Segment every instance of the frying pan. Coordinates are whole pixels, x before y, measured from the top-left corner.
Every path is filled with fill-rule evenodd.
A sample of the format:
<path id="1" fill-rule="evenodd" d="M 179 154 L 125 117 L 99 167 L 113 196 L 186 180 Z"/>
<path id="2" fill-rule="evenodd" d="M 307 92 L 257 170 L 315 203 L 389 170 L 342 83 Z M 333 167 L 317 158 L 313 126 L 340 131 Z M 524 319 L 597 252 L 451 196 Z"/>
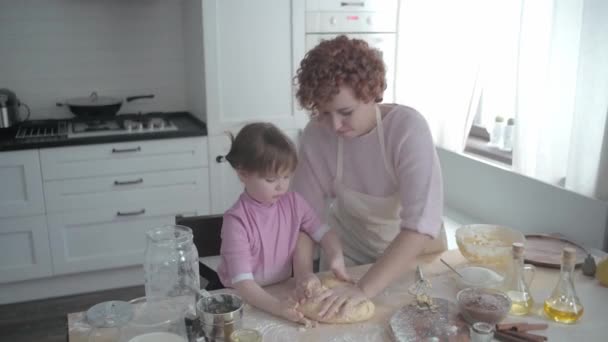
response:
<path id="1" fill-rule="evenodd" d="M 63 106 L 68 107 L 71 112 L 77 117 L 88 118 L 111 117 L 116 115 L 120 109 L 123 103 L 122 99 L 112 97 L 98 96 L 97 92 L 93 92 L 90 96 L 67 99 L 64 103 L 59 102 L 56 106 Z M 153 94 L 148 95 L 142 95 L 127 97 L 123 101 L 130 102 L 137 99 L 150 98 L 154 98 Z"/>

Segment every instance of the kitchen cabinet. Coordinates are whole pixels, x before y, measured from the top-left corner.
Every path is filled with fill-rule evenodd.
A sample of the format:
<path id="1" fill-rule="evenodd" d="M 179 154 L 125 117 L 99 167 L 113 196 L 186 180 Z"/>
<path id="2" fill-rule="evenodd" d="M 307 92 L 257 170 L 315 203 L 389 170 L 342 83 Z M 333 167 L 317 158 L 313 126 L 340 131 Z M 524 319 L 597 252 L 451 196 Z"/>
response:
<path id="1" fill-rule="evenodd" d="M 38 150 L 28 150 L 26 151 L 20 151 L 4 152 L 0 153 L 0 218 L 6 217 L 25 216 L 44 214 L 45 210 L 39 158 Z"/>
<path id="2" fill-rule="evenodd" d="M 296 113 L 294 104 L 292 76 L 296 65 L 292 51 L 294 32 L 292 25 L 292 13 L 297 14 L 303 24 L 304 9 L 300 1 L 271 0 L 267 1 L 227 0 L 203 0 L 202 13 L 207 123 L 210 136 L 220 135 L 227 130 L 234 129 L 246 122 L 255 121 L 268 121 L 285 130 L 297 128 L 297 115 L 304 115 Z M 292 5 L 301 6 L 301 10 L 292 12 Z M 303 31 L 298 40 L 303 47 Z"/>
<path id="3" fill-rule="evenodd" d="M 186 200 L 176 194 L 172 196 L 165 196 L 144 202 L 135 202 L 129 206 L 120 205 L 108 206 L 97 209 L 80 210 L 68 213 L 54 213 L 48 215 L 49 236 L 54 270 L 55 275 L 123 267 L 143 264 L 143 260 L 146 241 L 145 232 L 151 228 L 168 224 L 174 224 L 176 215 L 191 216 L 201 214 L 198 203 Z"/>
<path id="4" fill-rule="evenodd" d="M 41 150 L 40 155 L 43 171 L 43 177 L 45 181 L 64 179 L 74 179 L 86 177 L 94 177 L 110 175 L 127 175 L 142 172 L 187 169 L 199 169 L 206 166 L 208 162 L 206 139 L 196 138 L 167 139 L 101 144 L 53 148 Z"/>
<path id="5" fill-rule="evenodd" d="M 52 275 L 52 269 L 46 220 L 44 215 L 38 215 L 29 217 L 0 218 L 0 283 L 19 281 L 43 277 Z"/>
<path id="6" fill-rule="evenodd" d="M 48 232 L 55 275 L 141 265 L 145 246 L 145 231 L 156 226 L 175 223 L 175 216 L 205 215 L 210 214 L 209 178 L 207 138 L 196 137 L 76 146 L 45 149 L 40 152 L 42 175 L 47 205 Z"/>

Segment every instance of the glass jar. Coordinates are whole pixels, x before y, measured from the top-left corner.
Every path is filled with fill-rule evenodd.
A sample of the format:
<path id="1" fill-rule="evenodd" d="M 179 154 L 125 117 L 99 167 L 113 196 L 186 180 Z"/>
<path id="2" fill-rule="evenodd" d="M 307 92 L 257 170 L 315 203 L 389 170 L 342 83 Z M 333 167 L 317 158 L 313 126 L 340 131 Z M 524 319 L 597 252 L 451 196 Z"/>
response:
<path id="1" fill-rule="evenodd" d="M 200 288 L 198 252 L 193 242 L 192 230 L 188 227 L 176 225 L 169 225 L 149 230 L 146 234 L 147 240 L 144 265 L 145 287 L 146 304 L 153 305 L 160 302 L 165 307 L 168 301 L 178 311 L 184 314 L 188 312 L 195 313 L 196 301 Z"/>

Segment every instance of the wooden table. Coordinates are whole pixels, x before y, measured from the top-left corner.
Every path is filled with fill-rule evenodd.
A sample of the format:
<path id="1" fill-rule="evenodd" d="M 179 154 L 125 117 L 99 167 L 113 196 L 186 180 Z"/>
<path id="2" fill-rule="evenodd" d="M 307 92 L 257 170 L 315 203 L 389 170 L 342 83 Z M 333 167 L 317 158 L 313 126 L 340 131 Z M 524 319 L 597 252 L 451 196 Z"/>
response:
<path id="1" fill-rule="evenodd" d="M 411 302 L 412 298 L 407 291 L 408 286 L 415 280 L 413 271 L 408 273 L 380 294 L 373 300 L 376 306 L 376 315 L 368 322 L 346 325 L 329 325 L 321 324 L 315 328 L 307 329 L 247 306 L 244 315 L 244 326 L 257 329 L 263 333 L 265 342 L 284 341 L 390 341 L 388 330 L 388 320 L 399 308 Z M 542 307 L 538 306 L 535 314 L 523 317 L 509 316 L 504 322 L 528 321 L 549 323 L 549 328 L 541 333 L 549 337 L 549 341 L 599 341 L 606 340 L 604 332 L 608 314 L 608 288 L 601 286 L 597 280 L 584 276 L 577 270 L 575 285 L 585 311 L 581 321 L 574 325 L 566 325 L 550 322 L 542 315 Z M 432 282 L 433 286 L 430 292 L 435 297 L 439 297 L 455 301 L 455 296 L 458 291 L 452 279 L 452 275 L 440 261 L 439 257 L 454 265 L 467 264 L 458 250 L 452 250 L 440 254 L 420 257 L 418 261 L 426 277 Z M 542 268 L 538 268 L 531 290 L 537 303 L 542 303 L 550 293 L 557 279 L 560 270 Z M 86 341 L 88 326 L 82 319 L 83 313 L 68 314 L 69 334 L 69 341 L 74 342 Z M 268 287 L 268 291 L 277 296 L 286 296 L 293 287 L 293 279 L 283 283 Z M 363 265 L 348 269 L 354 278 L 360 278 L 371 265 Z M 229 292 L 231 290 L 219 290 Z"/>

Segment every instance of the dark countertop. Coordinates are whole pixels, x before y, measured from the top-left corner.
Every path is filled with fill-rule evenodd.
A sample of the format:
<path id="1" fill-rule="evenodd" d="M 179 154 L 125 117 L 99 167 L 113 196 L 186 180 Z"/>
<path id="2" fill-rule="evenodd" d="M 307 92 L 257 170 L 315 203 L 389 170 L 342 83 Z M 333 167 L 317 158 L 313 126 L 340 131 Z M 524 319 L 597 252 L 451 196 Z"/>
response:
<path id="1" fill-rule="evenodd" d="M 0 130 L 0 152 L 7 151 L 56 147 L 108 143 L 176 138 L 203 136 L 207 136 L 207 128 L 205 123 L 187 112 L 173 112 L 167 113 L 144 114 L 145 118 L 154 117 L 170 118 L 174 125 L 179 129 L 175 131 L 161 131 L 145 133 L 123 134 L 89 137 L 74 138 L 60 137 L 15 139 L 16 129 L 4 129 Z M 119 117 L 124 119 L 137 118 L 142 116 L 135 114 L 123 114 Z M 37 122 L 52 122 L 55 120 L 42 120 L 40 121 L 30 121 L 25 124 L 34 124 Z M 68 121 L 72 119 L 63 119 Z"/>

